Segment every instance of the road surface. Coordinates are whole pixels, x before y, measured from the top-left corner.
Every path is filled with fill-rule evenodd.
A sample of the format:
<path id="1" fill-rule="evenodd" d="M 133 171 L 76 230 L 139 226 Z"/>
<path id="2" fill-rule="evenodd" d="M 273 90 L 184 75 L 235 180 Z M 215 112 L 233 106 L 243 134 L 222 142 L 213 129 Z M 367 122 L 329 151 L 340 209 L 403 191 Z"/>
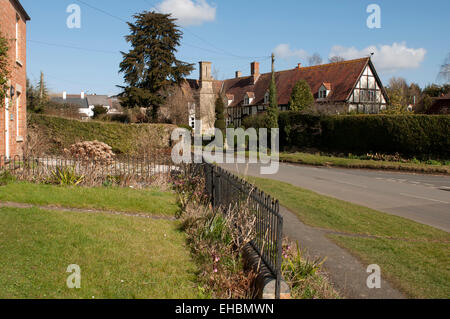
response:
<path id="1" fill-rule="evenodd" d="M 306 166 L 291 164 L 280 163 L 280 168 L 278 173 L 274 175 L 261 175 L 259 164 L 222 164 L 221 166 L 232 171 L 242 173 L 247 172 L 248 175 L 279 180 L 329 196 L 368 207 L 391 214 L 403 217 L 450 232 L 450 177 L 446 176 L 424 175 L 420 174 L 354 169 L 346 169 Z"/>

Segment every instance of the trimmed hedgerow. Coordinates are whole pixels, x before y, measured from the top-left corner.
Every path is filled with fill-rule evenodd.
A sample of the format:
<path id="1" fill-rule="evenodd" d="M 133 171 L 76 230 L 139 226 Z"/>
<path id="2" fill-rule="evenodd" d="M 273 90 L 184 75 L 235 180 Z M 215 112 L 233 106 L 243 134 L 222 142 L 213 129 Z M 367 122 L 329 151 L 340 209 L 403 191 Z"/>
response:
<path id="1" fill-rule="evenodd" d="M 297 148 L 315 148 L 327 151 L 357 153 L 381 153 L 392 154 L 399 153 L 404 156 L 427 158 L 450 158 L 450 116 L 406 115 L 358 115 L 332 116 L 303 114 L 299 112 L 282 112 L 279 117 L 280 137 L 280 144 L 282 149 Z M 245 119 L 244 123 L 246 127 L 261 127 L 261 123 L 265 123 L 262 116 Z"/>

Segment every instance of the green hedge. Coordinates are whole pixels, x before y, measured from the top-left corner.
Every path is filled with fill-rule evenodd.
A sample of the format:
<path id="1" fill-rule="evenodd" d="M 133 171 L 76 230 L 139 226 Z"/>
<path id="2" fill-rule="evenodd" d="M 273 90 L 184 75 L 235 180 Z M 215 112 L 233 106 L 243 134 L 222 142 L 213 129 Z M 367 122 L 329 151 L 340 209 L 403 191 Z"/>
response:
<path id="1" fill-rule="evenodd" d="M 329 116 L 309 115 L 296 112 L 281 112 L 279 117 L 280 137 L 281 149 L 298 148 L 315 148 L 326 151 L 361 154 L 370 152 L 375 153 L 393 154 L 397 152 L 405 156 L 427 158 L 431 157 L 446 159 L 450 158 L 450 116 L 406 115 L 361 115 Z M 244 122 L 246 127 L 260 127 L 264 121 L 263 116 L 247 118 Z"/>
<path id="2" fill-rule="evenodd" d="M 28 120 L 29 133 L 41 137 L 45 140 L 46 152 L 56 154 L 63 152 L 64 148 L 68 148 L 73 144 L 78 142 L 98 140 L 111 146 L 113 150 L 116 154 L 138 155 L 146 151 L 170 147 L 170 137 L 172 130 L 177 126 L 162 124 L 126 124 L 95 121 L 82 121 L 50 116 L 29 113 Z"/>

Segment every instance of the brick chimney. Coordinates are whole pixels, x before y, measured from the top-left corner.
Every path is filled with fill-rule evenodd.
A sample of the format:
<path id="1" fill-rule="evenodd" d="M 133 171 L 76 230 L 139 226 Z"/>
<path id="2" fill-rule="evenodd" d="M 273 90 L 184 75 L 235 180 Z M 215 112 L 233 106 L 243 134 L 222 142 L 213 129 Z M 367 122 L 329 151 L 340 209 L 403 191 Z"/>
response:
<path id="1" fill-rule="evenodd" d="M 254 76 L 259 76 L 260 74 L 260 63 L 258 62 L 252 62 L 251 65 L 251 75 Z"/>
<path id="2" fill-rule="evenodd" d="M 260 75 L 260 63 L 258 62 L 252 62 L 251 65 L 251 75 L 253 78 L 253 83 L 254 85 L 257 81 Z"/>
<path id="3" fill-rule="evenodd" d="M 235 75 L 236 73 L 235 77 L 238 78 L 242 77 L 242 72 L 240 71 L 236 71 Z"/>
<path id="4" fill-rule="evenodd" d="M 212 80 L 211 71 L 212 63 L 210 62 L 200 61 L 199 64 L 200 81 L 210 81 Z"/>

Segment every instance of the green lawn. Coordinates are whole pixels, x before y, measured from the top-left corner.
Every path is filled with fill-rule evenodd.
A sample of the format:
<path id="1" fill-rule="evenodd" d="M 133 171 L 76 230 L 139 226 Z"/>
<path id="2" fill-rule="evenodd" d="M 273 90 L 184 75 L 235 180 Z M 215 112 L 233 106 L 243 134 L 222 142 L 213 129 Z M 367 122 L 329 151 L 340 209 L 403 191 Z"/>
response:
<path id="1" fill-rule="evenodd" d="M 283 182 L 252 177 L 246 178 L 261 189 L 279 199 L 281 204 L 296 214 L 302 222 L 308 225 L 345 233 L 376 236 L 380 238 L 358 238 L 342 236 L 331 236 L 337 243 L 347 248 L 364 262 L 370 264 L 378 264 L 389 278 L 406 294 L 413 297 L 435 297 L 450 296 L 450 259 L 450 234 L 426 225 L 357 205 L 318 194 Z"/>
<path id="2" fill-rule="evenodd" d="M 125 212 L 137 212 L 158 215 L 165 215 L 170 216 L 175 214 L 179 210 L 175 194 L 170 192 L 164 192 L 157 189 L 149 189 L 139 190 L 128 188 L 110 187 L 99 187 L 95 188 L 79 187 L 68 187 L 51 185 L 35 184 L 23 182 L 8 183 L 6 186 L 0 186 L 0 201 L 4 201 L 26 203 L 36 205 L 54 205 L 62 207 L 67 207 L 88 209 L 111 210 Z"/>
<path id="3" fill-rule="evenodd" d="M 330 237 L 339 245 L 350 250 L 363 261 L 365 265 L 374 264 L 378 264 L 381 268 L 381 275 L 385 277 L 402 290 L 410 297 L 415 298 L 435 298 L 446 299 L 450 298 L 450 243 L 409 242 L 397 240 L 343 237 L 334 235 Z"/>
<path id="4" fill-rule="evenodd" d="M 185 235 L 178 230 L 176 222 L 133 217 L 102 214 L 72 213 L 40 210 L 36 208 L 26 209 L 0 208 L 0 298 L 80 298 L 84 299 L 101 298 L 197 298 L 196 267 L 185 244 Z M 70 264 L 78 264 L 81 268 L 81 289 L 67 289 L 66 281 L 69 274 L 65 271 Z"/>

